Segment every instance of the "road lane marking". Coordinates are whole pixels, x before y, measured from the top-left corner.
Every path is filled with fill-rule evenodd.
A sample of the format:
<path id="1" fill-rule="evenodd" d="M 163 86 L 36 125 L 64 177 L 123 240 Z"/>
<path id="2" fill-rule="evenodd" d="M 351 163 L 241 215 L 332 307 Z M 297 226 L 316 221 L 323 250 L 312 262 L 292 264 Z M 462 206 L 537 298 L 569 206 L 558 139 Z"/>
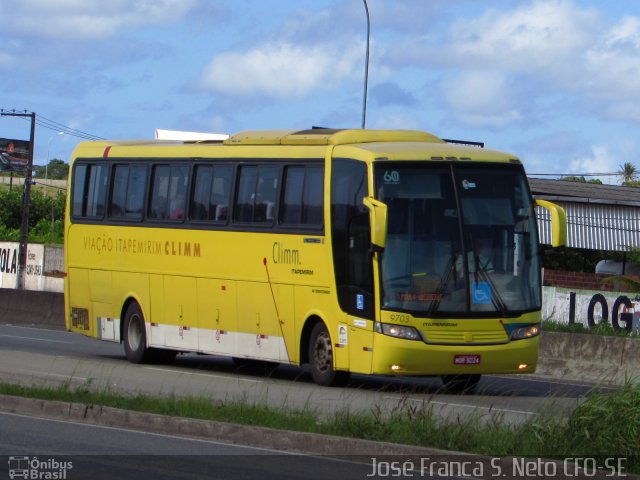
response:
<path id="1" fill-rule="evenodd" d="M 60 374 L 45 372 L 28 370 L 24 369 L 17 369 L 14 373 L 34 375 L 39 376 L 45 375 L 43 376 L 59 377 L 71 380 L 87 381 L 90 379 L 86 377 L 75 376 L 72 374 Z"/>
<path id="2" fill-rule="evenodd" d="M 218 378 L 222 379 L 229 380 L 233 378 L 228 376 L 212 374 L 202 373 L 198 373 L 172 369 L 153 367 L 141 367 L 145 369 L 163 372 L 183 374 L 195 376 L 202 376 L 208 378 Z M 235 377 L 238 381 L 254 383 L 263 383 L 263 380 L 258 380 L 239 378 Z"/>
<path id="3" fill-rule="evenodd" d="M 444 406 L 460 407 L 474 409 L 480 409 L 490 411 L 495 411 L 512 413 L 530 415 L 537 415 L 537 413 L 528 411 L 516 410 L 504 408 L 493 406 L 489 407 L 478 405 L 474 405 L 454 403 L 438 401 L 426 401 L 419 399 L 401 399 L 396 397 L 388 396 L 383 397 L 387 399 L 392 399 L 424 404 L 434 404 Z"/>
<path id="4" fill-rule="evenodd" d="M 15 338 L 15 339 L 30 340 L 46 342 L 53 343 L 72 344 L 75 342 L 69 341 L 62 341 L 58 340 L 46 339 L 31 337 L 20 336 L 4 334 L 0 334 L 0 337 Z"/>

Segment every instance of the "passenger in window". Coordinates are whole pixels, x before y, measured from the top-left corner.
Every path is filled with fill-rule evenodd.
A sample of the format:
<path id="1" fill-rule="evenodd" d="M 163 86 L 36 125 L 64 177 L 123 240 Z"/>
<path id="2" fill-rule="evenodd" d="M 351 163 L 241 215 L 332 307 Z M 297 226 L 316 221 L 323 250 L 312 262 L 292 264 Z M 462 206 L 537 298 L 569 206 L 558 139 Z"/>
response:
<path id="1" fill-rule="evenodd" d="M 479 237 L 472 240 L 473 251 L 467 252 L 468 270 L 470 273 L 481 272 L 487 273 L 494 272 L 493 256 L 494 252 L 491 238 L 485 238 Z M 463 275 L 464 270 L 462 254 L 457 256 L 456 263 L 456 270 L 459 275 Z"/>
<path id="2" fill-rule="evenodd" d="M 175 220 L 182 220 L 184 217 L 184 198 L 182 194 L 178 194 L 171 203 L 170 215 L 170 219 Z"/>

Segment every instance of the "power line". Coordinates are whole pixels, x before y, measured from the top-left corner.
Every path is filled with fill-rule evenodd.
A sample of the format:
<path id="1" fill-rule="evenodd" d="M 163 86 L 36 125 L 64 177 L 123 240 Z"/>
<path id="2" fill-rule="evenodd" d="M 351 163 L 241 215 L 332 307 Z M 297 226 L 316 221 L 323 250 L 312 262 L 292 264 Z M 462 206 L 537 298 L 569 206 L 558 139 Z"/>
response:
<path id="1" fill-rule="evenodd" d="M 61 123 L 47 118 L 37 114 L 36 119 L 36 125 L 37 125 L 43 128 L 58 132 L 63 132 L 68 135 L 88 140 L 104 140 L 104 138 L 65 125 Z M 15 109 L 10 111 L 4 109 L 0 109 L 0 112 L 7 113 L 16 113 Z M 18 117 L 25 121 L 29 121 L 26 118 Z"/>
<path id="2" fill-rule="evenodd" d="M 591 223 L 571 220 L 567 218 L 567 225 L 573 225 L 579 227 L 598 229 L 604 230 L 625 232 L 636 233 L 640 233 L 639 229 L 631 227 L 609 226 L 605 224 Z M 551 220 L 550 216 L 545 216 L 545 214 L 537 214 L 536 216 L 537 220 L 541 221 L 550 222 Z M 639 221 L 636 219 L 631 219 L 630 222 L 633 223 Z"/>
<path id="3" fill-rule="evenodd" d="M 566 177 L 579 177 L 600 176 L 619 176 L 624 174 L 620 172 L 605 172 L 603 173 L 527 173 L 527 176 L 543 176 Z"/>
<path id="4" fill-rule="evenodd" d="M 83 138 L 97 140 L 104 140 L 104 138 L 76 129 L 66 126 L 60 123 L 39 115 L 36 119 L 37 123 L 45 128 L 62 131 L 66 134 Z"/>

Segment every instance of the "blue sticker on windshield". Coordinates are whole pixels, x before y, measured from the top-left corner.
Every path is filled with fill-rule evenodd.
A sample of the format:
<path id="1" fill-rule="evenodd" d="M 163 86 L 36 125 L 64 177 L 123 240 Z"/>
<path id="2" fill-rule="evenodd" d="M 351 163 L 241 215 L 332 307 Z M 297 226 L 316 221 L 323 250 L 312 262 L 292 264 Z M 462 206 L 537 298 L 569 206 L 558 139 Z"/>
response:
<path id="1" fill-rule="evenodd" d="M 491 304 L 491 288 L 489 282 L 472 282 L 472 303 L 477 304 Z"/>
<path id="2" fill-rule="evenodd" d="M 360 310 L 364 310 L 364 296 L 361 294 L 357 294 L 356 297 L 357 305 L 357 309 Z"/>

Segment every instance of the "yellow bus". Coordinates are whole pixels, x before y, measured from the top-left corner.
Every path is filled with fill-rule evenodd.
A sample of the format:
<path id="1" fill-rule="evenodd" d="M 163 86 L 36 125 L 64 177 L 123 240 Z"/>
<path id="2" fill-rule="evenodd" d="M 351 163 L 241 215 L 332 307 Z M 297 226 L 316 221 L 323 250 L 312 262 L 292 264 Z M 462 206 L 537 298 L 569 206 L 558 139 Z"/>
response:
<path id="1" fill-rule="evenodd" d="M 295 365 L 309 364 L 314 381 L 322 385 L 344 384 L 350 373 L 387 375 L 440 376 L 449 386 L 474 386 L 483 373 L 532 373 L 536 367 L 540 334 L 541 272 L 535 206 L 540 205 L 552 211 L 553 244 L 563 245 L 566 232 L 564 211 L 551 203 L 532 200 L 522 164 L 514 155 L 444 141 L 429 133 L 405 130 L 313 129 L 302 131 L 253 131 L 238 133 L 223 141 L 98 141 L 78 144 L 71 162 L 65 233 L 65 297 L 67 330 L 122 344 L 130 362 L 170 361 L 183 351 Z"/>

